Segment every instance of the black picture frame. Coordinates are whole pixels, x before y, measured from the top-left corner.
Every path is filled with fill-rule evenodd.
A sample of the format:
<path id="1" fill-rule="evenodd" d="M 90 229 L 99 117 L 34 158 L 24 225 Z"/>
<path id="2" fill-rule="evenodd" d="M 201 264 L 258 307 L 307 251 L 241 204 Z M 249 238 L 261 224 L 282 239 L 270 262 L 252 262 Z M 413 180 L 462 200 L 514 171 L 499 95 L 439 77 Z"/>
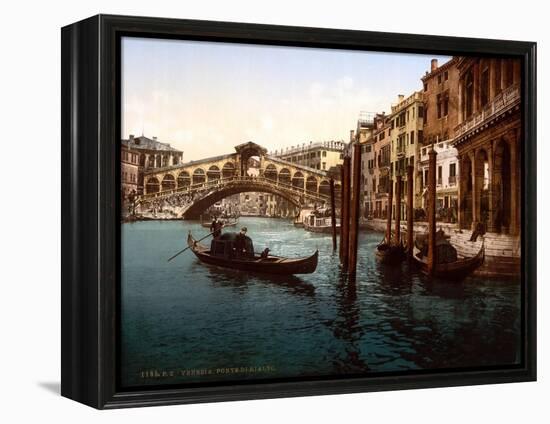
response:
<path id="1" fill-rule="evenodd" d="M 222 22 L 102 15 L 98 15 L 62 28 L 62 110 L 62 171 L 62 288 L 62 370 L 61 395 L 99 409 L 142 406 L 268 398 L 468 385 L 536 381 L 536 42 L 526 42 L 326 29 Z M 120 138 L 120 37 L 126 35 L 169 38 L 392 52 L 467 55 L 507 56 L 520 58 L 522 65 L 522 118 L 523 126 L 522 163 L 522 294 L 523 307 L 522 327 L 524 338 L 522 350 L 524 360 L 520 367 L 504 369 L 482 369 L 467 371 L 416 373 L 347 379 L 320 379 L 304 381 L 267 382 L 182 388 L 167 387 L 135 391 L 121 391 L 117 386 L 117 324 L 120 238 L 119 234 Z"/>

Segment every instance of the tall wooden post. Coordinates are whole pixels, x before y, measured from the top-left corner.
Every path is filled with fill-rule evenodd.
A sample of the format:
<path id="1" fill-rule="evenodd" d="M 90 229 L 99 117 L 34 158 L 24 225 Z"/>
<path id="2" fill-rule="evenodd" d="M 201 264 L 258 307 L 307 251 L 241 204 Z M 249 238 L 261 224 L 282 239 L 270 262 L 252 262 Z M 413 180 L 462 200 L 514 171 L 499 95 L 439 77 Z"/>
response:
<path id="1" fill-rule="evenodd" d="M 349 156 L 345 156 L 343 161 L 344 173 L 344 178 L 342 185 L 344 188 L 344 196 L 342 200 L 342 206 L 344 210 L 343 217 L 343 221 L 341 222 L 342 232 L 342 237 L 341 241 L 342 249 L 342 267 L 347 271 L 349 251 L 349 234 L 350 212 L 350 196 L 351 188 L 350 179 L 351 161 Z"/>
<path id="2" fill-rule="evenodd" d="M 332 233 L 333 251 L 336 251 L 337 247 L 336 223 L 336 213 L 335 198 L 335 194 L 334 179 L 330 177 L 330 187 L 331 209 L 331 219 Z"/>
<path id="3" fill-rule="evenodd" d="M 395 219 L 394 242 L 395 245 L 399 245 L 401 241 L 400 238 L 400 231 L 401 209 L 401 188 L 402 178 L 401 174 L 396 176 L 395 191 Z"/>
<path id="4" fill-rule="evenodd" d="M 388 188 L 388 202 L 386 220 L 387 218 L 386 231 L 386 236 L 385 236 L 387 244 L 391 244 L 391 230 L 392 214 L 393 192 L 393 183 L 390 175 L 390 178 Z"/>
<path id="5" fill-rule="evenodd" d="M 432 145 L 432 148 L 429 153 L 428 185 L 428 270 L 431 275 L 435 268 L 437 262 L 436 247 L 436 168 L 436 158 L 437 154 Z"/>
<path id="6" fill-rule="evenodd" d="M 413 256 L 413 222 L 414 216 L 413 195 L 413 179 L 414 167 L 410 164 L 407 168 L 407 251 L 409 259 Z"/>
<path id="7" fill-rule="evenodd" d="M 342 165 L 340 168 L 341 183 L 340 192 L 341 190 L 340 197 L 340 238 L 339 253 L 340 263 L 342 263 L 343 253 L 343 227 L 345 210 L 344 209 L 345 178 L 344 166 Z"/>
<path id="8" fill-rule="evenodd" d="M 349 251 L 348 272 L 353 275 L 356 271 L 357 257 L 358 235 L 360 208 L 361 178 L 361 144 L 355 143 L 353 150 L 353 171 L 352 175 L 353 179 L 351 184 L 352 190 L 352 195 L 350 205 L 350 228 Z"/>

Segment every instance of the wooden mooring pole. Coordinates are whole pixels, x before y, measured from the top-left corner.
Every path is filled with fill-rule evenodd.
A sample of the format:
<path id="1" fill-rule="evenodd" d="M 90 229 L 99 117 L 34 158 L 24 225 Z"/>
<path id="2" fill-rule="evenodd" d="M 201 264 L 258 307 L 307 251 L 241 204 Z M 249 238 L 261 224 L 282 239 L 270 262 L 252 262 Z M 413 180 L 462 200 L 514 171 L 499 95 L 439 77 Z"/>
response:
<path id="1" fill-rule="evenodd" d="M 336 212 L 335 193 L 334 180 L 332 177 L 330 180 L 330 185 L 331 217 L 332 235 L 333 251 L 337 251 L 337 244 L 336 221 Z"/>
<path id="2" fill-rule="evenodd" d="M 397 174 L 395 185 L 395 219 L 394 242 L 395 245 L 399 245 L 401 241 L 400 238 L 400 232 L 401 210 L 401 194 L 402 176 Z"/>
<path id="3" fill-rule="evenodd" d="M 413 235 L 414 216 L 413 185 L 413 180 L 414 168 L 411 164 L 407 168 L 407 253 L 409 258 L 412 258 L 413 254 L 413 242 L 414 244 Z"/>
<path id="4" fill-rule="evenodd" d="M 350 179 L 351 161 L 349 156 L 345 156 L 343 162 L 344 174 L 344 178 L 342 182 L 343 190 L 342 208 L 344 210 L 342 223 L 341 221 L 342 235 L 341 241 L 342 255 L 341 263 L 343 270 L 347 272 L 349 252 L 349 234 L 350 212 L 350 200 L 351 188 Z"/>
<path id="5" fill-rule="evenodd" d="M 339 254 L 340 262 L 342 265 L 343 253 L 343 227 L 345 210 L 344 209 L 345 185 L 344 187 L 345 175 L 344 167 L 342 164 L 340 167 L 340 177 L 341 182 L 340 191 L 340 237 Z"/>
<path id="6" fill-rule="evenodd" d="M 435 268 L 435 264 L 437 263 L 436 244 L 436 187 L 436 158 L 437 154 L 432 146 L 429 155 L 428 182 L 428 253 L 427 262 L 429 274 L 432 274 Z"/>
<path id="7" fill-rule="evenodd" d="M 359 228 L 360 204 L 361 182 L 361 145 L 357 143 L 353 146 L 353 166 L 351 190 L 350 215 L 350 231 L 348 262 L 348 273 L 353 276 L 356 272 L 357 260 L 358 234 Z"/>
<path id="8" fill-rule="evenodd" d="M 387 190 L 388 196 L 388 201 L 386 217 L 387 221 L 386 226 L 386 236 L 385 234 L 386 243 L 389 244 L 391 243 L 391 232 L 392 214 L 393 192 L 393 183 L 390 177 Z"/>

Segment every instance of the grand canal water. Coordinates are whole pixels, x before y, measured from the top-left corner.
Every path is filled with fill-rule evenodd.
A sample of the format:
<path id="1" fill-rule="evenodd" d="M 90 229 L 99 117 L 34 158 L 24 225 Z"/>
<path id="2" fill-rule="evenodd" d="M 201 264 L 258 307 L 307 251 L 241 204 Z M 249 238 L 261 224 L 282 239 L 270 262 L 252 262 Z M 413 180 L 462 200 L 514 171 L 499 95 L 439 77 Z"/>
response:
<path id="1" fill-rule="evenodd" d="M 325 376 L 415 370 L 517 364 L 520 359 L 520 306 L 521 288 L 519 282 L 470 278 L 458 283 L 431 281 L 411 270 L 406 266 L 383 266 L 376 261 L 373 251 L 382 236 L 377 232 L 361 232 L 359 239 L 358 279 L 354 285 L 341 281 L 337 256 L 333 255 L 331 236 L 305 232 L 286 220 L 265 218 L 241 218 L 239 225 L 246 225 L 258 252 L 268 245 L 273 253 L 291 257 L 309 255 L 318 249 L 320 253 L 319 264 L 314 274 L 282 279 L 230 271 L 200 263 L 190 250 L 167 264 L 167 258 L 184 247 L 188 230 L 198 237 L 208 232 L 196 222 L 153 221 L 122 224 L 121 345 L 121 384 L 125 386 L 206 382 L 253 379 Z"/>

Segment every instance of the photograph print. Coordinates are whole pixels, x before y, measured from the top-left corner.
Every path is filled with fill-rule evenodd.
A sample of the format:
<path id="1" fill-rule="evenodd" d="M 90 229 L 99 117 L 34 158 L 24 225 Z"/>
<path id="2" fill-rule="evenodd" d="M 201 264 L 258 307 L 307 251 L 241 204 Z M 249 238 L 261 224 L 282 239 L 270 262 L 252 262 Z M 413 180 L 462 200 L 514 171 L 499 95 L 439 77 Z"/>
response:
<path id="1" fill-rule="evenodd" d="M 123 36 L 121 40 L 120 228 L 121 260 L 118 385 L 127 390 L 170 385 L 176 387 L 275 381 L 290 381 L 518 367 L 523 363 L 521 248 L 522 172 L 521 61 L 510 57 L 445 56 Z"/>

